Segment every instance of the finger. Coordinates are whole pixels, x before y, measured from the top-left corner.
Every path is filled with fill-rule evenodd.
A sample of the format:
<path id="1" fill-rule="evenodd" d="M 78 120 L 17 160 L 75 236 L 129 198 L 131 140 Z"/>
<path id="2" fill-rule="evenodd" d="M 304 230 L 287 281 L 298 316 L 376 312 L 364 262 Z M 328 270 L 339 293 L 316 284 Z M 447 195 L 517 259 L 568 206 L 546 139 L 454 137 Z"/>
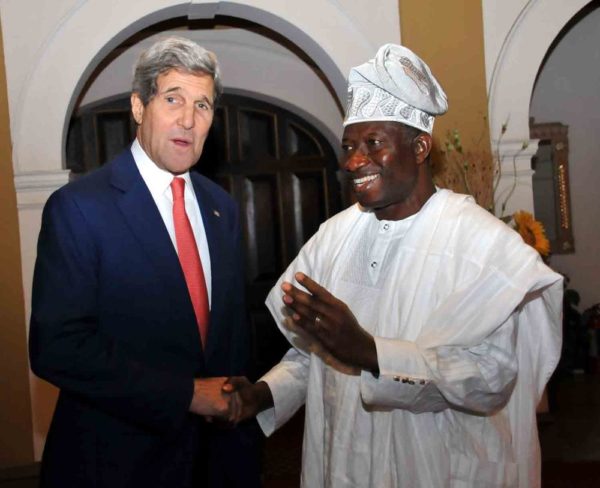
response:
<path id="1" fill-rule="evenodd" d="M 284 283 L 281 288 L 284 292 L 283 300 L 285 304 L 301 315 L 313 321 L 317 314 L 326 314 L 328 307 L 328 305 L 322 302 L 319 298 L 299 289 L 288 283 Z"/>
<path id="2" fill-rule="evenodd" d="M 246 385 L 247 381 L 246 377 L 238 376 L 234 376 L 228 378 L 223 384 L 221 389 L 223 392 L 230 393 L 238 390 L 242 388 Z"/>
<path id="3" fill-rule="evenodd" d="M 234 378 L 227 378 L 221 385 L 220 392 L 222 395 L 224 394 L 228 396 L 234 391 L 236 390 L 237 386 L 235 381 Z"/>
<path id="4" fill-rule="evenodd" d="M 221 392 L 226 393 L 230 393 L 234 391 L 236 386 L 232 383 L 233 377 L 228 377 L 223 383 L 221 386 Z"/>
<path id="5" fill-rule="evenodd" d="M 232 395 L 226 394 L 228 395 L 223 396 L 223 400 L 224 402 L 223 407 L 220 413 L 219 417 L 223 419 L 228 419 L 231 413 L 232 405 Z"/>
<path id="6" fill-rule="evenodd" d="M 323 337 L 322 336 L 327 332 L 322 323 L 322 319 L 319 315 L 315 318 L 307 318 L 294 314 L 292 317 L 294 321 L 295 327 L 301 329 L 318 341 L 322 341 Z"/>
<path id="7" fill-rule="evenodd" d="M 284 303 L 293 311 L 292 318 L 295 322 L 300 323 L 307 322 L 307 325 L 311 325 L 319 314 L 319 305 L 313 302 L 304 303 L 303 301 L 297 300 L 291 302 L 284 297 Z"/>
<path id="8" fill-rule="evenodd" d="M 311 299 L 312 295 L 302 290 L 288 282 L 284 282 L 281 286 L 281 288 L 285 294 L 293 299 L 299 298 L 303 298 L 306 300 Z"/>
<path id="9" fill-rule="evenodd" d="M 329 293 L 327 289 L 321 286 L 315 281 L 311 278 L 305 274 L 301 272 L 297 272 L 295 275 L 295 279 L 305 288 L 313 295 L 324 301 L 329 301 L 335 297 Z"/>
<path id="10" fill-rule="evenodd" d="M 228 419 L 228 421 L 234 424 L 236 424 L 239 420 L 240 411 L 241 407 L 240 397 L 238 392 L 234 392 L 231 398 Z"/>
<path id="11" fill-rule="evenodd" d="M 323 318 L 335 319 L 335 317 L 339 316 L 344 304 L 325 288 L 321 286 L 311 278 L 302 272 L 297 272 L 295 276 L 299 283 L 309 291 L 308 297 L 311 297 L 315 314 L 321 316 Z"/>

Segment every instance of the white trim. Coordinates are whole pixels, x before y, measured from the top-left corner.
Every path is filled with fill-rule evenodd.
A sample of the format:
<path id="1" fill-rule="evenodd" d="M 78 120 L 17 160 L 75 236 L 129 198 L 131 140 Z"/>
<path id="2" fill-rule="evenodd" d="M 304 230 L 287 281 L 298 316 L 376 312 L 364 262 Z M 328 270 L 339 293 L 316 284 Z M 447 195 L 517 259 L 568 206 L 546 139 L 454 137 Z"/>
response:
<path id="1" fill-rule="evenodd" d="M 50 194 L 68 182 L 70 173 L 67 169 L 66 170 L 50 171 L 30 173 L 23 173 L 16 175 L 14 179 L 17 199 L 17 207 L 18 211 L 26 209 L 38 209 L 43 207 Z"/>
<path id="2" fill-rule="evenodd" d="M 550 46 L 562 29 L 575 14 L 589 2 L 589 0 L 496 0 L 492 2 L 483 2 L 484 16 L 484 36 L 486 45 L 494 45 L 499 39 L 487 39 L 492 35 L 503 36 L 500 50 L 495 56 L 486 46 L 486 66 L 493 67 L 488 71 L 490 132 L 493 138 L 498 136 L 502 125 L 507 123 L 507 134 L 512 138 L 525 140 L 529 138 L 529 107 L 537 73 Z M 508 23 L 506 32 L 502 35 L 495 24 L 498 20 L 497 15 L 503 7 L 507 11 L 507 4 L 511 4 L 512 8 L 519 10 L 512 22 Z"/>

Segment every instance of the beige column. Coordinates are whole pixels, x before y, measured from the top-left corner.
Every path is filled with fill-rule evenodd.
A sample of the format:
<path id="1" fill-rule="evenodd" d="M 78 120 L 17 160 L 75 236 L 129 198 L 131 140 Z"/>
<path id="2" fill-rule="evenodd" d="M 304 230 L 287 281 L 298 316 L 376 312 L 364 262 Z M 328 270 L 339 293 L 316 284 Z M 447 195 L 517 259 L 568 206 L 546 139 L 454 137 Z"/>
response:
<path id="1" fill-rule="evenodd" d="M 436 120 L 434 131 L 435 148 L 434 161 L 441 158 L 440 150 L 444 148 L 444 142 L 449 131 L 458 129 L 464 149 L 473 161 L 485 162 L 486 168 L 476 168 L 485 172 L 486 181 L 489 186 L 488 192 L 491 197 L 491 179 L 490 140 L 489 127 L 487 119 L 488 109 L 485 68 L 482 5 L 479 0 L 454 0 L 450 2 L 442 2 L 435 0 L 399 0 L 402 44 L 414 51 L 425 60 L 446 91 L 449 102 L 449 112 Z"/>
<path id="2" fill-rule="evenodd" d="M 1 25 L 0 26 L 0 389 L 0 468 L 12 467 L 33 463 L 33 442 L 31 405 L 29 384 L 25 310 L 24 301 L 16 195 L 13 176 L 12 153 L 5 67 Z"/>

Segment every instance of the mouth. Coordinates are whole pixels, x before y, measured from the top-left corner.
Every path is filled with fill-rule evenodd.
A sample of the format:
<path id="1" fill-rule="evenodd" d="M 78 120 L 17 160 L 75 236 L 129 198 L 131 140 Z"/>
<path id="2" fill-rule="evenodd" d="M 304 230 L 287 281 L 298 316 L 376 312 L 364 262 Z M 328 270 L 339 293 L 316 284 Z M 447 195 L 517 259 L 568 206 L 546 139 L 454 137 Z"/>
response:
<path id="1" fill-rule="evenodd" d="M 360 192 L 366 190 L 370 185 L 373 181 L 377 180 L 380 176 L 379 174 L 372 174 L 368 175 L 358 178 L 352 178 L 353 188 L 355 192 Z"/>
<path id="2" fill-rule="evenodd" d="M 190 147 L 192 143 L 191 140 L 184 138 L 174 138 L 170 140 L 176 145 L 176 146 L 184 148 Z"/>

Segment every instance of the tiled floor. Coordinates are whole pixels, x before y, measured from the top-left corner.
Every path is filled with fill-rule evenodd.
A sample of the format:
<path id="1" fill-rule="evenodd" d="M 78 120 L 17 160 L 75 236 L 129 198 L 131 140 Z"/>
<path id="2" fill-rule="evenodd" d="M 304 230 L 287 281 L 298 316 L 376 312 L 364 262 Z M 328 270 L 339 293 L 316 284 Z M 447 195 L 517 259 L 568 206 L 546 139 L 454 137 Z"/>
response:
<path id="1" fill-rule="evenodd" d="M 554 404 L 550 414 L 541 417 L 539 426 L 543 463 L 543 488 L 593 488 L 600 487 L 600 375 L 579 375 L 566 375 L 556 384 Z M 302 438 L 302 411 L 294 419 L 266 441 L 264 461 L 264 488 L 297 488 L 299 484 L 299 476 Z M 29 469 L 0 471 L 0 488 L 37 488 L 36 466 Z"/>

